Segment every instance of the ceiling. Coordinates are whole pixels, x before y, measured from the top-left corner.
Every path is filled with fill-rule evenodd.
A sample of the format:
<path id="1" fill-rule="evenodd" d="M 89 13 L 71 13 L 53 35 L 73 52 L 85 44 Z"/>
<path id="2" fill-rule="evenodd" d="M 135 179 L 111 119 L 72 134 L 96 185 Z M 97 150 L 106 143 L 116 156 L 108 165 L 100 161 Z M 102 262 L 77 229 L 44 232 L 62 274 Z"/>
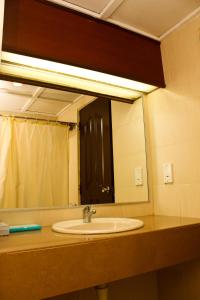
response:
<path id="1" fill-rule="evenodd" d="M 70 1 L 63 0 L 67 3 L 68 1 L 69 3 L 77 5 L 83 8 L 85 8 L 92 11 L 98 13 L 99 15 L 108 4 L 109 2 L 109 0 L 100 0 L 102 1 L 96 0 L 68 0 Z"/>
<path id="2" fill-rule="evenodd" d="M 28 115 L 35 115 L 50 119 L 56 119 L 74 103 L 80 99 L 82 95 L 75 93 L 40 87 L 29 85 L 24 84 L 19 86 L 18 84 L 6 81 L 0 80 L 0 113 L 6 113 Z"/>
<path id="3" fill-rule="evenodd" d="M 200 12 L 200 0 L 47 0 L 82 12 L 118 25 L 131 30 L 137 32 L 155 39 L 160 40 L 167 34 L 194 15 Z"/>

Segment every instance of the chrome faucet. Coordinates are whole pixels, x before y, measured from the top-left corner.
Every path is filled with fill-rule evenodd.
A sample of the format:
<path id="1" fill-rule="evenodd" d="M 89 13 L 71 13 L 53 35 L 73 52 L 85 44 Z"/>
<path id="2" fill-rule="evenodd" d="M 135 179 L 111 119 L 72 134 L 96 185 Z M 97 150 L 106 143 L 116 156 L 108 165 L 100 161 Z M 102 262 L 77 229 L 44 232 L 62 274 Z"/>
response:
<path id="1" fill-rule="evenodd" d="M 91 206 L 89 205 L 87 206 L 85 206 L 83 210 L 83 222 L 86 223 L 90 223 L 91 221 L 92 215 L 96 213 L 96 210 L 91 208 Z"/>

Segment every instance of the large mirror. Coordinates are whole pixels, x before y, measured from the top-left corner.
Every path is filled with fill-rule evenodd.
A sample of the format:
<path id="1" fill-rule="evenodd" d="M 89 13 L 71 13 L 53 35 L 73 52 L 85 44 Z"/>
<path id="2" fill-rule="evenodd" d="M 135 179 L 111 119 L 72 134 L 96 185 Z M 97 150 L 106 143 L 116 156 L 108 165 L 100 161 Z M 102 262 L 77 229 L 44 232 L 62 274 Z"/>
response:
<path id="1" fill-rule="evenodd" d="M 148 201 L 148 191 L 143 106 L 142 98 L 135 100 L 133 104 L 97 97 L 19 83 L 4 81 L 0 81 L 0 209 L 31 208 L 70 207 L 83 204 L 122 203 L 135 203 Z"/>

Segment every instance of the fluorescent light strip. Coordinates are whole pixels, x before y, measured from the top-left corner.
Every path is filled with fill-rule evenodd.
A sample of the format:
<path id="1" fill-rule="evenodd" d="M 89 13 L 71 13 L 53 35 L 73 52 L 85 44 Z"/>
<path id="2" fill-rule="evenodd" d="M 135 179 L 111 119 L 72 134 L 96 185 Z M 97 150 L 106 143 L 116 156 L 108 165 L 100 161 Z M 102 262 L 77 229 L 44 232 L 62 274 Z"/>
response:
<path id="1" fill-rule="evenodd" d="M 27 67 L 9 64 L 2 62 L 0 66 L 0 72 L 3 74 L 12 76 L 20 78 L 23 78 L 46 83 L 50 83 L 55 85 L 78 89 L 81 90 L 93 92 L 106 95 L 113 96 L 126 99 L 130 99 L 130 100 L 138 98 L 141 96 L 141 93 L 132 90 L 114 86 L 106 84 L 99 82 L 82 79 L 71 76 L 55 73 L 34 68 Z"/>
<path id="2" fill-rule="evenodd" d="M 73 66 L 41 59 L 31 57 L 12 53 L 2 51 L 2 60 L 5 61 L 14 63 L 30 67 L 37 68 L 54 72 L 60 73 L 85 79 L 99 82 L 116 86 L 133 90 L 147 93 L 152 91 L 157 88 L 154 86 L 139 82 L 108 74 L 90 70 Z"/>

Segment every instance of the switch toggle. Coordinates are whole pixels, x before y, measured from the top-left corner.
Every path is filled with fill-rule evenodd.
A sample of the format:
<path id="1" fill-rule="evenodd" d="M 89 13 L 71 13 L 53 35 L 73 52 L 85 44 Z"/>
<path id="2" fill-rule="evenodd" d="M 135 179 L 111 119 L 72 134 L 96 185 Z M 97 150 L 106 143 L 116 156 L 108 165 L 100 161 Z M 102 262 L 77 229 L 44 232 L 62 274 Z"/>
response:
<path id="1" fill-rule="evenodd" d="M 173 183 L 173 172 L 172 163 L 164 163 L 163 166 L 163 170 L 164 182 L 165 184 L 172 183 Z"/>
<path id="2" fill-rule="evenodd" d="M 135 175 L 135 185 L 138 186 L 142 186 L 143 184 L 143 168 L 141 167 L 137 167 L 134 169 Z"/>

